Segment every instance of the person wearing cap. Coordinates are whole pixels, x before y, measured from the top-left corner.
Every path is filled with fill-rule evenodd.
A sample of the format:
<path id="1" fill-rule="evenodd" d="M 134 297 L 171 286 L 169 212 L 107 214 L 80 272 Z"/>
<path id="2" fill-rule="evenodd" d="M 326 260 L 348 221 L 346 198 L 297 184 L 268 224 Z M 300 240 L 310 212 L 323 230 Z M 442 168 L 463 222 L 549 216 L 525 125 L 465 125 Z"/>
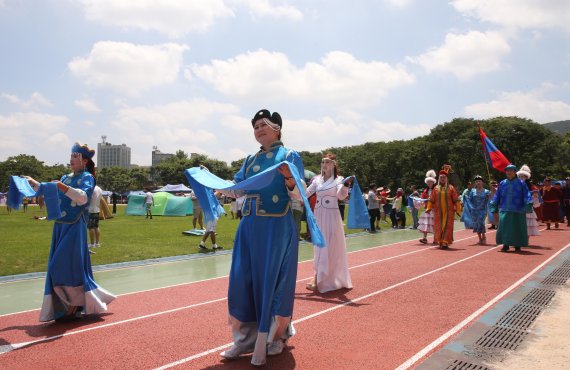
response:
<path id="1" fill-rule="evenodd" d="M 560 205 L 563 199 L 563 194 L 561 189 L 552 185 L 552 181 L 550 177 L 546 177 L 543 182 L 544 185 L 541 191 L 543 202 L 543 222 L 545 222 L 547 226 L 547 230 L 551 230 L 551 223 L 554 223 L 555 228 L 559 228 L 560 218 Z"/>
<path id="2" fill-rule="evenodd" d="M 348 260 L 346 252 L 346 243 L 343 224 L 338 209 L 338 201 L 346 199 L 349 194 L 349 188 L 353 179 L 346 180 L 338 174 L 338 168 L 335 155 L 330 153 L 323 156 L 321 164 L 321 174 L 316 177 L 306 190 L 306 196 L 316 194 L 315 217 L 319 227 L 326 240 L 327 248 L 314 247 L 314 255 L 313 266 L 315 274 L 312 280 L 305 286 L 309 290 L 323 293 L 344 288 L 353 288 L 348 266 Z"/>
<path id="3" fill-rule="evenodd" d="M 538 227 L 539 226 L 536 214 L 534 210 L 538 207 L 540 207 L 540 203 L 538 193 L 538 188 L 532 184 L 530 180 L 531 176 L 531 171 L 528 165 L 523 165 L 517 173 L 517 177 L 521 180 L 525 182 L 531 194 L 531 197 L 533 201 L 533 208 L 531 212 L 527 212 L 526 215 L 527 232 L 528 236 L 536 236 L 540 235 Z"/>
<path id="4" fill-rule="evenodd" d="M 470 190 L 469 192 L 464 195 L 464 203 L 467 201 L 470 207 L 471 225 L 474 233 L 477 233 L 480 245 L 486 245 L 486 231 L 485 220 L 487 213 L 488 204 L 490 199 L 490 195 L 489 190 L 485 189 L 483 179 L 479 174 L 474 179 L 475 187 Z"/>
<path id="5" fill-rule="evenodd" d="M 490 187 L 489 191 L 490 191 L 489 197 L 490 197 L 489 203 L 487 208 L 488 210 L 487 214 L 488 222 L 491 225 L 487 228 L 490 230 L 497 229 L 498 221 L 498 219 L 496 219 L 495 214 L 491 211 L 490 204 L 497 190 L 498 185 L 497 181 L 493 180 L 490 183 Z"/>
<path id="6" fill-rule="evenodd" d="M 299 234 L 291 209 L 291 199 L 300 199 L 302 189 L 298 189 L 288 166 L 283 164 L 268 186 L 256 191 L 246 191 L 242 212 L 243 217 L 239 224 L 235 237 L 229 280 L 228 299 L 229 318 L 234 342 L 232 347 L 221 353 L 224 358 L 230 360 L 238 358 L 241 354 L 254 353 L 250 362 L 254 365 L 263 365 L 266 361 L 266 356 L 277 355 L 283 351 L 286 342 L 294 333 L 291 320 L 292 316 L 297 273 Z M 286 148 L 281 141 L 282 119 L 279 113 L 262 109 L 256 113 L 251 121 L 254 137 L 261 146 L 260 150 L 245 159 L 241 168 L 234 176 L 235 183 L 239 183 L 285 160 L 295 166 L 299 174 L 304 174 L 304 167 L 300 156 L 296 151 Z M 236 197 L 244 194 L 231 194 Z"/>
<path id="7" fill-rule="evenodd" d="M 528 246 L 528 237 L 525 213 L 532 211 L 532 199 L 526 183 L 520 180 L 516 176 L 517 167 L 510 163 L 505 169 L 507 178 L 501 181 L 493 198 L 490 205 L 491 210 L 498 219 L 498 227 L 496 237 L 496 241 L 497 245 L 503 245 L 501 251 L 506 252 L 512 245 L 517 252 L 523 247 Z"/>
<path id="8" fill-rule="evenodd" d="M 439 179 L 438 184 L 434 188 L 427 203 L 426 212 L 434 211 L 434 239 L 441 249 L 449 249 L 449 245 L 453 244 L 454 215 L 456 212 L 459 216 L 460 209 L 459 196 L 453 185 L 449 184 L 448 179 L 448 175 L 452 167 L 446 164 L 443 169 L 439 171 Z"/>
<path id="9" fill-rule="evenodd" d="M 87 231 L 88 205 L 95 186 L 95 166 L 92 160 L 95 152 L 86 145 L 75 143 L 71 150 L 70 167 L 73 172 L 62 177 L 60 181 L 56 181 L 59 195 L 59 205 L 62 215 L 54 223 L 51 247 L 48 264 L 43 302 L 40 312 L 40 321 L 67 321 L 77 318 L 82 311 L 86 314 L 99 314 L 107 311 L 107 305 L 113 301 L 116 297 L 101 287 L 94 281 L 87 242 Z M 39 183 L 34 179 L 28 176 L 24 176 L 36 191 L 39 187 Z"/>
<path id="10" fill-rule="evenodd" d="M 433 234 L 434 230 L 434 217 L 432 212 L 425 212 L 419 217 L 419 222 L 418 231 L 422 232 L 424 237 L 419 240 L 421 244 L 428 244 L 427 236 L 428 232 Z M 435 170 L 430 170 L 426 172 L 426 177 L 424 181 L 427 186 L 422 192 L 421 197 L 423 199 L 427 202 L 430 197 L 434 187 L 437 182 L 436 175 L 437 177 Z M 433 244 L 436 244 L 434 238 Z"/>

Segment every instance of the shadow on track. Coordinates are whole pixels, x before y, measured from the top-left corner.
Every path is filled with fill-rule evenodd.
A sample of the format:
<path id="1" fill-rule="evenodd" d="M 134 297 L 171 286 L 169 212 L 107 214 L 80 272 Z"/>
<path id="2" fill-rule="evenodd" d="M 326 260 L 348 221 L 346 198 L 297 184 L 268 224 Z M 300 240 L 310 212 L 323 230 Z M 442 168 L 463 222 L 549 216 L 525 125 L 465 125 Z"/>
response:
<path id="1" fill-rule="evenodd" d="M 85 326 L 104 321 L 104 316 L 112 315 L 112 313 L 106 313 L 108 314 L 92 315 L 87 315 L 74 321 L 62 323 L 52 322 L 35 325 L 22 325 L 12 326 L 0 329 L 0 333 L 11 331 L 23 331 L 29 336 L 33 338 L 39 338 L 27 342 L 15 343 L 11 343 L 0 337 L 0 354 L 12 351 L 17 349 L 30 347 L 34 345 L 51 342 L 59 339 L 66 333 Z"/>
<path id="2" fill-rule="evenodd" d="M 288 345 L 280 355 L 272 356 L 268 356 L 266 364 L 262 368 L 290 370 L 296 368 L 296 362 L 291 350 L 295 348 L 295 347 Z M 217 364 L 203 368 L 205 370 L 226 370 L 230 369 L 234 370 L 245 369 L 250 370 L 253 368 L 250 362 L 251 360 L 251 355 L 246 355 L 234 360 L 221 360 L 221 362 Z"/>

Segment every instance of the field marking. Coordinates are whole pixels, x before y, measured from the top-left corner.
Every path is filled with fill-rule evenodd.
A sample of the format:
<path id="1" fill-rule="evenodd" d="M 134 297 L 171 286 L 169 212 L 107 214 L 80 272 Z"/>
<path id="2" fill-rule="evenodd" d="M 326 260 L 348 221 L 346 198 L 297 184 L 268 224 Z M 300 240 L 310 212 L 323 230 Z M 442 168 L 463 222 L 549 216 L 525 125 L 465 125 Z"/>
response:
<path id="1" fill-rule="evenodd" d="M 211 278 L 176 284 L 160 287 L 141 290 L 117 295 L 117 297 L 147 292 L 193 284 L 210 281 L 218 279 L 226 278 L 230 275 L 224 275 L 217 277 Z M 415 239 L 411 239 L 373 247 L 360 249 L 355 251 L 347 252 L 347 254 L 351 254 L 361 252 L 379 249 L 397 245 L 415 240 Z M 0 318 L 8 316 L 31 312 L 40 310 L 40 307 L 35 309 L 25 310 L 11 313 L 1 314 Z M 0 283 L 0 285 L 5 284 L 13 284 L 33 280 L 44 279 L 42 278 L 32 279 L 20 280 L 12 282 L 8 282 Z M 297 264 L 301 264 L 313 261 L 313 259 L 306 260 L 300 261 Z M 105 270 L 99 272 L 115 271 L 120 269 L 115 269 L 113 270 Z M 458 233 L 468 229 L 463 229 L 455 232 Z M 460 239 L 458 241 L 459 241 L 471 238 L 472 237 Z M 139 267 L 148 267 L 152 265 L 148 265 L 146 266 L 138 266 Z M 299 280 L 302 281 L 309 280 L 308 279 Z M 171 264 L 175 262 L 167 262 Z M 184 261 L 177 261 L 180 262 L 186 262 Z"/>
<path id="2" fill-rule="evenodd" d="M 401 370 L 408 369 L 438 346 L 461 330 L 467 325 L 478 317 L 484 312 L 520 285 L 535 273 L 556 257 L 570 246 L 570 243 L 569 243 L 530 272 L 491 300 L 474 312 L 461 322 L 444 334 L 422 349 L 399 366 L 396 370 Z"/>
<path id="3" fill-rule="evenodd" d="M 292 321 L 293 325 L 322 315 L 336 310 L 357 302 L 385 292 L 435 273 L 483 254 L 495 250 L 497 247 L 492 247 L 476 254 L 462 259 L 441 267 L 416 276 L 368 294 L 336 305 L 327 309 L 319 311 L 296 320 Z M 218 349 L 230 347 L 233 343 L 227 343 L 223 345 L 176 361 L 154 369 L 157 370 L 161 370 L 170 368 L 208 355 L 213 353 Z"/>
<path id="4" fill-rule="evenodd" d="M 63 334 L 48 337 L 28 342 L 24 342 L 0 346 L 0 355 L 11 351 L 31 345 L 67 336 L 110 327 L 131 322 L 153 317 L 171 313 L 204 305 L 221 302 L 227 300 L 227 297 L 223 297 L 212 300 L 176 308 L 136 317 L 96 326 L 89 328 L 72 331 L 67 332 Z M 438 248 L 434 246 L 420 249 L 404 253 L 399 255 L 388 257 L 356 266 L 350 267 L 349 270 L 367 266 L 371 264 L 387 261 L 400 257 Z M 308 280 L 313 276 L 297 280 L 296 283 Z M 460 241 L 472 238 L 471 237 L 456 240 Z M 493 247 L 488 250 L 491 250 L 495 247 Z"/>

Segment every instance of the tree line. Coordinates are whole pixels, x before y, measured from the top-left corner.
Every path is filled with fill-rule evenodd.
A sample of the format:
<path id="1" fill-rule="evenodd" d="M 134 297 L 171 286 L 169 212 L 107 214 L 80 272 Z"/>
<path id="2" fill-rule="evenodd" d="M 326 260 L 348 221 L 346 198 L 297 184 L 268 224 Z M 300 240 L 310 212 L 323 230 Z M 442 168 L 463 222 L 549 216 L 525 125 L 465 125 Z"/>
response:
<path id="1" fill-rule="evenodd" d="M 361 187 L 373 183 L 384 186 L 407 188 L 411 185 L 423 186 L 426 171 L 432 169 L 439 170 L 443 164 L 451 164 L 453 171 L 449 181 L 460 188 L 478 174 L 487 179 L 485 160 L 477 124 L 481 126 L 488 136 L 507 158 L 519 167 L 525 163 L 531 168 L 533 179 L 540 181 L 546 176 L 560 179 L 570 175 L 570 133 L 560 135 L 531 120 L 517 117 L 498 117 L 477 122 L 473 119 L 457 118 L 434 127 L 429 134 L 409 140 L 367 143 L 361 145 L 341 147 L 332 147 L 321 152 L 300 152 L 306 169 L 319 174 L 322 155 L 329 152 L 337 155 L 337 161 L 342 175 L 357 175 Z M 96 180 L 103 189 L 121 192 L 168 184 L 186 183 L 183 170 L 204 164 L 213 173 L 222 178 L 231 179 L 241 166 L 243 159 L 235 160 L 229 165 L 225 162 L 200 154 L 189 156 L 179 149 L 174 156 L 149 169 L 140 167 L 129 169 L 113 167 L 101 169 Z M 33 156 L 22 154 L 0 162 L 0 189 L 7 189 L 10 174 L 26 174 L 43 181 L 58 179 L 69 170 L 63 165 L 47 166 Z M 501 180 L 504 174 L 489 167 L 492 179 Z"/>

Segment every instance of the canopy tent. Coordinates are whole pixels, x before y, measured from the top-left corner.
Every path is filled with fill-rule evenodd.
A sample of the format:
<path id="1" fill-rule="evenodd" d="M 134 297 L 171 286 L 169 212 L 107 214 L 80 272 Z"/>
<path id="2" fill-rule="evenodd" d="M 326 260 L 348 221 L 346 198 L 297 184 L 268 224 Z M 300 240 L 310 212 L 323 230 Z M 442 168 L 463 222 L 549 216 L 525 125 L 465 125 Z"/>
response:
<path id="1" fill-rule="evenodd" d="M 163 187 L 156 190 L 154 191 L 157 192 L 172 192 L 177 193 L 181 192 L 184 193 L 188 193 L 192 191 L 191 189 L 187 187 L 183 184 L 171 185 L 173 184 L 168 184 Z"/>
<path id="2" fill-rule="evenodd" d="M 187 197 L 178 197 L 166 192 L 160 192 L 153 194 L 154 201 L 154 205 L 151 209 L 153 216 L 185 216 L 193 214 L 192 200 Z M 145 196 L 133 194 L 128 196 L 128 204 L 126 210 L 126 215 L 146 215 Z"/>

